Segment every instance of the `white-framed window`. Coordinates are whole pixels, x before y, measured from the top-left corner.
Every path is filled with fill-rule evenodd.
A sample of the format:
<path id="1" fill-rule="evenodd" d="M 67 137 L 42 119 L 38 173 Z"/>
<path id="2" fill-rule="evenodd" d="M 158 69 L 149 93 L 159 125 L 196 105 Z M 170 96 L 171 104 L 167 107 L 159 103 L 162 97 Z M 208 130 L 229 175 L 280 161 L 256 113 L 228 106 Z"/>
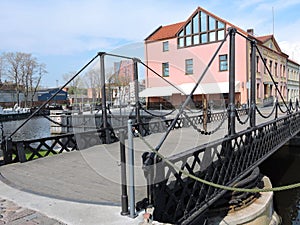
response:
<path id="1" fill-rule="evenodd" d="M 224 55 L 219 55 L 219 71 L 227 71 L 228 69 L 228 55 L 226 54 Z"/>
<path id="2" fill-rule="evenodd" d="M 162 76 L 165 77 L 169 77 L 169 63 L 167 62 L 163 63 L 162 64 Z"/>
<path id="3" fill-rule="evenodd" d="M 193 74 L 193 59 L 186 59 L 185 62 L 185 74 L 188 75 Z"/>
<path id="4" fill-rule="evenodd" d="M 169 43 L 170 42 L 167 41 L 163 42 L 163 52 L 169 51 Z"/>

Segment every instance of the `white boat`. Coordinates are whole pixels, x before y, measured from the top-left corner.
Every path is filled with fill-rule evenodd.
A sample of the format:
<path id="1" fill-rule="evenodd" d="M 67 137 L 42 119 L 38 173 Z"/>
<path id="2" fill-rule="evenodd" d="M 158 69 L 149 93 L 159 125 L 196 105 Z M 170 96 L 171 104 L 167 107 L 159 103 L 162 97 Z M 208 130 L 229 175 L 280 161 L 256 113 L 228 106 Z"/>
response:
<path id="1" fill-rule="evenodd" d="M 4 108 L 0 106 L 0 115 L 7 115 L 22 114 L 27 114 L 31 112 L 30 108 L 22 108 L 17 105 L 19 104 L 14 104 L 16 105 L 12 108 Z"/>

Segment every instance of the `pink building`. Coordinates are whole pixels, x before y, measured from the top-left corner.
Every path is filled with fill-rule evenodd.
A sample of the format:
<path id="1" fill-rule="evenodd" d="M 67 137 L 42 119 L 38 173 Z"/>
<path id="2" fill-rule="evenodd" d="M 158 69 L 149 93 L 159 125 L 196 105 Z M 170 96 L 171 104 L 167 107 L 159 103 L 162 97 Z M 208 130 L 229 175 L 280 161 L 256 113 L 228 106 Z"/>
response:
<path id="1" fill-rule="evenodd" d="M 146 97 L 148 106 L 170 103 L 175 106 L 180 105 L 191 91 L 197 81 L 202 74 L 220 44 L 224 39 L 230 27 L 236 28 L 238 32 L 246 36 L 256 39 L 264 54 L 272 58 L 275 54 L 278 59 L 277 66 L 278 71 L 281 64 L 280 81 L 286 78 L 284 69 L 287 57 L 279 48 L 273 36 L 265 39 L 263 37 L 257 38 L 251 34 L 200 7 L 198 7 L 186 21 L 165 26 L 161 26 L 145 39 L 146 62 L 148 66 L 158 73 L 160 76 L 149 70 L 146 71 L 146 89 L 140 93 L 140 97 Z M 193 100 L 196 106 L 201 105 L 204 98 L 216 105 L 228 104 L 229 80 L 229 37 L 227 39 L 205 76 L 200 85 L 194 93 Z M 250 75 L 250 43 L 240 35 L 236 34 L 235 38 L 236 42 L 235 87 L 236 92 L 235 94 L 236 104 L 247 104 L 249 94 L 248 83 Z M 260 63 L 257 72 L 258 91 L 257 98 L 263 99 L 270 84 L 266 77 L 259 72 L 263 70 Z M 174 84 L 176 88 L 172 87 L 168 82 Z M 275 66 L 275 62 L 271 67 Z M 280 86 L 284 87 L 284 83 Z M 270 92 L 274 93 L 274 89 Z"/>

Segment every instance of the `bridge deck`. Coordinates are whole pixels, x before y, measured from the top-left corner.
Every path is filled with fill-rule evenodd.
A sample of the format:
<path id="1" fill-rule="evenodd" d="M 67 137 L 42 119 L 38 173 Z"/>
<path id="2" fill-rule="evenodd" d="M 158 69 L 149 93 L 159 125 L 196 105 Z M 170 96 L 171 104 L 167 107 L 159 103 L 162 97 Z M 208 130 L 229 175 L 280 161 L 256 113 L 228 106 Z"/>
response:
<path id="1" fill-rule="evenodd" d="M 45 196 L 73 201 L 109 205 L 120 205 L 121 188 L 120 185 L 120 162 L 119 143 L 114 143 L 109 145 L 100 145 L 84 150 L 61 154 L 24 163 L 19 163 L 2 166 L 0 167 L 1 179 L 11 186 L 21 190 Z M 166 156 L 175 154 L 194 147 L 220 138 L 227 134 L 227 122 L 225 122 L 220 130 L 210 136 L 205 136 L 200 134 L 191 127 L 172 131 L 160 151 Z M 141 154 L 146 151 L 149 151 L 145 145 L 137 138 L 134 139 L 135 161 L 136 167 L 135 171 L 136 183 L 136 199 L 140 200 L 146 197 L 145 181 L 141 167 Z M 154 146 L 158 144 L 162 135 L 160 133 L 151 135 L 145 138 Z M 237 123 L 237 131 L 242 130 L 247 128 L 248 124 L 243 126 Z M 209 130 L 217 126 L 219 122 L 209 124 Z M 267 120 L 257 117 L 257 124 Z M 266 114 L 268 109 L 263 109 Z"/>

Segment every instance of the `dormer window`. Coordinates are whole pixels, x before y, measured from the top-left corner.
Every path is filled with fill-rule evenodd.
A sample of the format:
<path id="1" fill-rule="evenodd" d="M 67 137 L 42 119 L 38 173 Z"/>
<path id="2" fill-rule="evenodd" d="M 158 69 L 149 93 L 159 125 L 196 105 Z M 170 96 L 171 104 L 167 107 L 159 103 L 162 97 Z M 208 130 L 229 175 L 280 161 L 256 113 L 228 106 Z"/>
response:
<path id="1" fill-rule="evenodd" d="M 178 38 L 178 48 L 193 46 L 203 44 L 220 41 L 224 39 L 225 35 L 225 23 L 219 21 L 215 18 L 201 11 L 198 11 L 177 34 Z"/>
<path id="2" fill-rule="evenodd" d="M 272 49 L 273 49 L 273 43 L 271 41 L 269 44 L 269 48 Z"/>

